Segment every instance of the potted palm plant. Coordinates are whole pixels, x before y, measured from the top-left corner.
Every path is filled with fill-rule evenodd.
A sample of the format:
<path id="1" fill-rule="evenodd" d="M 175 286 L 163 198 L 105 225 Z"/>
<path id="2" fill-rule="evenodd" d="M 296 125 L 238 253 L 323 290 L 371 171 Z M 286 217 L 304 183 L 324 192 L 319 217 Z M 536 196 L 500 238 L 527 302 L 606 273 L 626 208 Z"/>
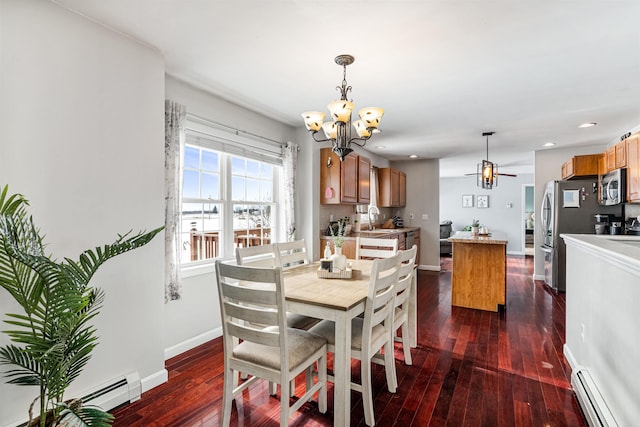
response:
<path id="1" fill-rule="evenodd" d="M 46 254 L 42 236 L 27 211 L 28 201 L 19 194 L 9 195 L 6 185 L 0 192 L 0 284 L 23 310 L 17 313 L 6 313 L 5 323 L 12 328 L 4 331 L 12 342 L 0 348 L 0 365 L 10 367 L 3 372 L 8 383 L 23 386 L 35 386 L 40 391 L 29 408 L 29 426 L 109 426 L 114 418 L 98 407 L 86 405 L 79 399 L 67 399 L 65 392 L 69 386 L 81 373 L 99 340 L 91 320 L 98 314 L 104 299 L 104 290 L 90 286 L 89 282 L 100 265 L 109 259 L 147 244 L 163 227 L 148 232 L 128 233 L 118 236 L 114 242 L 82 253 L 77 261 L 67 258 L 60 262 Z"/>

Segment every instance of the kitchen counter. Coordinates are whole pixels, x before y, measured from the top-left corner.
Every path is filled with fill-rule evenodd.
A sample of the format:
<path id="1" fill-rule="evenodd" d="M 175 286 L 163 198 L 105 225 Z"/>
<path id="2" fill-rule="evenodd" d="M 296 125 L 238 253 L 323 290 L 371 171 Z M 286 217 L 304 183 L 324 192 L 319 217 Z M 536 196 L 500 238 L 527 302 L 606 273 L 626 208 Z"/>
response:
<path id="1" fill-rule="evenodd" d="M 358 237 L 389 239 L 398 238 L 398 248 L 401 250 L 406 248 L 407 239 L 406 234 L 409 232 L 414 232 L 413 242 L 418 245 L 418 253 L 416 258 L 416 262 L 419 263 L 420 246 L 419 241 L 420 227 L 401 227 L 403 228 L 385 229 L 377 228 L 373 230 L 363 229 L 365 230 L 355 231 L 344 237 L 343 250 L 343 254 L 349 258 L 355 258 L 355 244 Z M 322 235 L 320 239 L 321 249 L 323 252 L 326 242 L 330 242 L 332 247 L 333 238 L 330 236 Z"/>
<path id="2" fill-rule="evenodd" d="M 489 235 L 474 235 L 470 232 L 462 231 L 458 231 L 452 236 L 448 240 L 452 242 L 457 242 L 479 244 L 493 244 L 506 245 L 508 242 L 504 233 L 496 232 L 490 232 Z"/>
<path id="3" fill-rule="evenodd" d="M 448 239 L 452 242 L 452 294 L 451 305 L 456 306 L 492 311 L 498 311 L 498 307 L 506 305 L 506 249 L 507 241 L 506 236 L 501 233 L 491 233 L 486 236 L 474 235 L 470 232 L 458 232 Z"/>

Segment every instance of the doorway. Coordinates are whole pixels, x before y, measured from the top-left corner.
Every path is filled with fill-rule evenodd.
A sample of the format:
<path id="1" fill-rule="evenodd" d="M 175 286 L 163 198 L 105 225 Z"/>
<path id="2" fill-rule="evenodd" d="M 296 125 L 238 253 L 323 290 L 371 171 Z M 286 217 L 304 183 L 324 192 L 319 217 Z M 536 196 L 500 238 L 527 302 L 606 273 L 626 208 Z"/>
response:
<path id="1" fill-rule="evenodd" d="M 527 256 L 534 256 L 535 249 L 534 248 L 534 223 L 535 211 L 534 207 L 535 199 L 535 186 L 532 184 L 523 184 L 523 210 L 522 214 L 523 234 L 523 240 L 522 238 L 523 245 L 522 252 Z"/>

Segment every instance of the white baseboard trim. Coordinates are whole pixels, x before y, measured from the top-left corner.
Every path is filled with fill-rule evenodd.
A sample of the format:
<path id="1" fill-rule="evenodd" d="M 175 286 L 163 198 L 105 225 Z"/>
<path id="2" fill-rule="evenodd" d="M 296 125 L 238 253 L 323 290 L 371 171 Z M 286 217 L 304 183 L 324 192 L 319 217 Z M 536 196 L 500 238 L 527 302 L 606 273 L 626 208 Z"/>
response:
<path id="1" fill-rule="evenodd" d="M 222 336 L 222 326 L 211 330 L 165 349 L 164 354 L 165 361 L 169 359 L 198 346 L 215 338 Z"/>
<path id="2" fill-rule="evenodd" d="M 573 371 L 574 371 L 578 368 L 578 364 L 570 349 L 566 343 L 563 346 L 563 353 L 568 363 L 572 370 Z"/>
<path id="3" fill-rule="evenodd" d="M 142 394 L 168 381 L 168 372 L 165 368 L 155 373 L 142 379 L 141 380 L 141 388 Z"/>
<path id="4" fill-rule="evenodd" d="M 544 274 L 540 275 L 541 274 L 534 274 L 533 277 L 534 280 L 539 280 L 544 281 Z"/>

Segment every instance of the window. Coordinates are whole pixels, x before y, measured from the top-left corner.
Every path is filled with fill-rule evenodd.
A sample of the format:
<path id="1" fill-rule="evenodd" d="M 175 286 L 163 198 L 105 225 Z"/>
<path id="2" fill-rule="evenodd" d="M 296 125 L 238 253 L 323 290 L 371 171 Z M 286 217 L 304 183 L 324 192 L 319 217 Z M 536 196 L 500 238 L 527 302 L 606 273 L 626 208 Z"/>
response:
<path id="1" fill-rule="evenodd" d="M 281 172 L 281 158 L 262 154 L 253 147 L 245 147 L 240 143 L 232 144 L 201 132 L 202 127 L 194 126 L 190 128 L 188 122 L 183 160 L 182 208 L 181 213 L 181 265 L 193 265 L 211 262 L 216 258 L 233 258 L 235 247 L 242 247 L 269 244 L 275 238 L 280 213 L 278 203 L 278 182 Z"/>

